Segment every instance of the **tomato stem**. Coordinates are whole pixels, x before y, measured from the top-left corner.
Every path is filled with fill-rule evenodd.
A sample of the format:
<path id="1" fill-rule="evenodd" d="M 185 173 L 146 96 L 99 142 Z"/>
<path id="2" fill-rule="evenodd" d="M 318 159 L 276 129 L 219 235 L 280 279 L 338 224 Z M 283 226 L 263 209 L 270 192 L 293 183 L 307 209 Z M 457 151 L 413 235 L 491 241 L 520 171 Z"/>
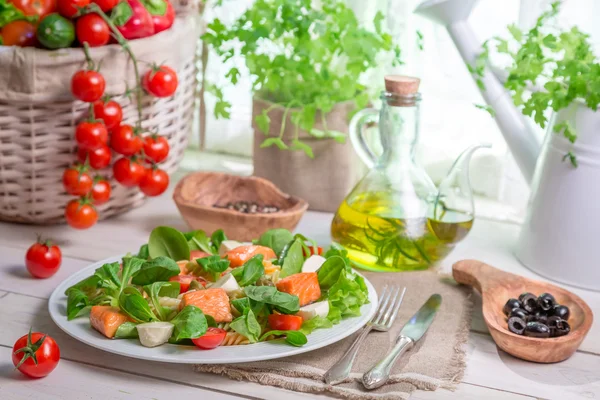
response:
<path id="1" fill-rule="evenodd" d="M 95 66 L 94 62 L 90 55 L 89 51 L 89 47 L 88 42 L 84 42 L 83 45 L 83 50 L 85 55 L 86 61 L 88 64 L 88 69 L 90 70 L 94 70 Z"/>
<path id="2" fill-rule="evenodd" d="M 36 366 L 38 363 L 36 355 L 37 350 L 40 348 L 47 336 L 48 335 L 43 335 L 39 340 L 32 344 L 32 328 L 31 326 L 28 334 L 26 346 L 16 350 L 13 354 L 25 353 L 23 357 L 15 367 L 17 370 L 28 358 L 32 358 Z"/>
<path id="3" fill-rule="evenodd" d="M 103 12 L 97 4 L 91 3 L 82 10 L 82 15 L 92 13 L 96 13 L 106 22 L 120 46 L 127 52 L 133 64 L 136 81 L 136 88 L 135 86 L 138 119 L 136 126 L 141 129 L 142 115 L 142 95 L 141 78 L 139 72 L 138 63 L 137 59 L 131 49 L 128 42 L 121 33 L 110 18 Z"/>

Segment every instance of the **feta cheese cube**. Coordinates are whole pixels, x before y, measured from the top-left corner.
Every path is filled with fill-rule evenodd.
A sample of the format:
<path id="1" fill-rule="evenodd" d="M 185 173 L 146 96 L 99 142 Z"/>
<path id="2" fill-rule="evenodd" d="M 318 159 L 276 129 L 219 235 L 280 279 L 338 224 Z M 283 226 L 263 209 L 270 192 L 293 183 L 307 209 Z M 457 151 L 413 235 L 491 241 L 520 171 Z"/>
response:
<path id="1" fill-rule="evenodd" d="M 227 294 L 234 292 L 240 289 L 240 287 L 237 282 L 235 278 L 230 273 L 223 276 L 217 281 L 210 285 L 210 288 L 220 288 L 224 289 Z"/>
<path id="2" fill-rule="evenodd" d="M 304 306 L 300 308 L 298 313 L 296 315 L 300 316 L 306 321 L 319 316 L 323 317 L 327 317 L 329 310 L 329 302 L 326 300 Z"/>
<path id="3" fill-rule="evenodd" d="M 136 326 L 141 344 L 146 347 L 155 347 L 167 342 L 173 333 L 174 325 L 168 322 L 153 322 L 140 324 Z"/>
<path id="4" fill-rule="evenodd" d="M 312 255 L 307 259 L 306 259 L 302 267 L 302 271 L 303 273 L 310 272 L 316 272 L 322 265 L 326 260 L 327 259 L 319 255 Z"/>

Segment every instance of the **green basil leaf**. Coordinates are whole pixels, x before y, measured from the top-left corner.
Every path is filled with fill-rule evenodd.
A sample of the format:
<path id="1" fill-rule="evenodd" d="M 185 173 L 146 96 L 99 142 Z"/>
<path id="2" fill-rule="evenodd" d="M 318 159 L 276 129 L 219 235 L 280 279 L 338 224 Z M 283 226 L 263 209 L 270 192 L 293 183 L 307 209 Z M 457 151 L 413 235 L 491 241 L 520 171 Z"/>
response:
<path id="1" fill-rule="evenodd" d="M 78 289 L 89 295 L 93 291 L 99 288 L 100 284 L 100 277 L 95 274 L 82 280 L 65 290 L 64 294 L 67 295 L 71 289 Z"/>
<path id="2" fill-rule="evenodd" d="M 249 308 L 244 310 L 244 314 L 236 319 L 230 323 L 230 328 L 240 334 L 244 336 L 252 343 L 256 343 L 259 339 L 260 334 L 262 329 L 255 316 L 251 309 Z"/>
<path id="3" fill-rule="evenodd" d="M 166 12 L 167 8 L 167 4 L 166 4 L 165 0 L 141 0 L 141 2 L 148 12 L 152 15 L 164 16 Z"/>
<path id="4" fill-rule="evenodd" d="M 280 277 L 283 278 L 301 272 L 303 263 L 305 261 L 303 253 L 303 243 L 301 239 L 295 239 L 290 245 L 281 264 L 281 268 Z"/>
<path id="5" fill-rule="evenodd" d="M 255 315 L 259 315 L 265 307 L 264 303 L 256 301 L 247 297 L 242 297 L 244 298 L 235 299 L 231 301 L 231 305 L 241 314 L 245 314 L 244 313 L 246 309 L 251 309 Z"/>
<path id="6" fill-rule="evenodd" d="M 247 286 L 255 283 L 260 277 L 264 275 L 264 271 L 263 260 L 264 256 L 261 254 L 257 254 L 247 261 L 246 261 L 242 267 L 234 269 L 237 270 L 241 270 L 241 275 L 239 272 L 239 278 L 234 275 L 240 286 Z"/>
<path id="7" fill-rule="evenodd" d="M 148 243 L 148 252 L 151 258 L 164 257 L 168 257 L 176 261 L 190 259 L 190 248 L 183 234 L 176 229 L 165 226 L 159 226 L 152 230 Z"/>
<path id="8" fill-rule="evenodd" d="M 131 286 L 129 286 L 123 290 L 119 298 L 119 308 L 126 314 L 134 320 L 140 322 L 146 322 L 159 321 L 152 311 L 148 303 L 137 289 Z"/>
<path id="9" fill-rule="evenodd" d="M 125 322 L 118 327 L 116 333 L 115 331 L 114 339 L 131 339 L 139 337 L 138 332 L 136 326 L 138 324 L 131 322 Z"/>
<path id="10" fill-rule="evenodd" d="M 196 260 L 197 264 L 205 271 L 211 274 L 215 282 L 218 279 L 221 273 L 225 271 L 229 266 L 230 262 L 226 259 L 222 259 L 218 256 L 211 256 L 202 258 Z"/>
<path id="11" fill-rule="evenodd" d="M 112 262 L 114 263 L 105 264 L 99 268 L 95 270 L 95 274 L 99 279 L 99 287 L 103 288 L 112 289 L 117 289 L 120 287 L 121 281 L 118 274 L 119 274 L 120 266 L 118 262 Z"/>
<path id="12" fill-rule="evenodd" d="M 196 230 L 188 233 L 185 237 L 189 237 L 188 242 L 189 249 L 193 251 L 197 250 L 205 252 L 209 254 L 216 254 L 210 243 L 210 239 L 209 238 L 204 231 L 200 230 Z"/>
<path id="13" fill-rule="evenodd" d="M 300 347 L 304 345 L 308 342 L 306 335 L 303 332 L 290 330 L 290 331 L 273 330 L 265 333 L 261 336 L 260 341 L 263 341 L 270 336 L 285 336 L 285 340 L 287 343 L 297 347 Z"/>
<path id="14" fill-rule="evenodd" d="M 212 254 L 218 254 L 219 250 L 220 247 L 222 242 L 227 240 L 227 238 L 223 230 L 221 229 L 220 229 L 216 231 L 211 235 L 211 246 L 213 250 Z"/>
<path id="15" fill-rule="evenodd" d="M 343 258 L 339 256 L 330 256 L 322 265 L 317 272 L 318 279 L 321 289 L 326 290 L 330 288 L 334 284 L 337 282 L 342 271 L 346 270 L 346 264 Z"/>
<path id="16" fill-rule="evenodd" d="M 351 262 L 348 256 L 348 253 L 346 249 L 345 249 L 340 245 L 336 243 L 333 243 L 326 251 L 323 256 L 326 258 L 329 258 L 334 256 L 338 256 L 344 259 L 345 262 L 348 268 L 346 269 L 351 269 Z"/>
<path id="17" fill-rule="evenodd" d="M 181 271 L 176 262 L 172 259 L 167 257 L 160 256 L 148 261 L 144 262 L 140 269 L 134 274 L 131 282 L 135 285 L 145 286 L 158 281 L 167 281 L 172 277 L 178 275 Z"/>
<path id="18" fill-rule="evenodd" d="M 87 313 L 91 308 L 91 304 L 89 300 L 87 295 L 81 290 L 73 287 L 68 290 L 67 305 L 67 319 L 70 320 L 74 319 Z"/>
<path id="19" fill-rule="evenodd" d="M 148 246 L 149 245 L 145 244 L 140 247 L 140 248 L 137 255 L 135 257 L 146 260 L 150 257 L 149 254 Z"/>
<path id="20" fill-rule="evenodd" d="M 201 309 L 195 306 L 188 305 L 181 310 L 170 322 L 174 325 L 174 330 L 171 339 L 177 342 L 183 339 L 192 339 L 200 337 L 206 333 L 208 326 L 207 318 L 201 310 Z"/>
<path id="21" fill-rule="evenodd" d="M 299 310 L 299 300 L 297 296 L 278 291 L 275 287 L 269 286 L 248 286 L 244 288 L 245 294 L 251 299 L 259 302 L 272 305 L 280 312 L 284 314 L 296 314 Z"/>
<path id="22" fill-rule="evenodd" d="M 276 254 L 278 256 L 280 255 L 286 245 L 291 242 L 294 238 L 291 232 L 286 229 L 280 228 L 278 229 L 273 229 L 266 232 L 258 238 L 257 244 L 263 246 L 271 248 Z"/>
<path id="23" fill-rule="evenodd" d="M 120 27 L 125 25 L 133 15 L 133 11 L 132 8 L 127 1 L 120 1 L 111 11 L 110 19 L 116 26 Z"/>
<path id="24" fill-rule="evenodd" d="M 133 257 L 124 257 L 123 260 L 123 265 L 121 273 L 121 284 L 120 286 L 121 290 L 128 285 L 132 276 L 138 272 L 144 263 L 148 262 L 144 259 Z"/>
<path id="25" fill-rule="evenodd" d="M 151 284 L 144 286 L 144 291 L 148 294 L 159 319 L 163 322 L 167 320 L 172 311 L 170 308 L 164 307 L 159 303 L 159 297 L 167 297 L 176 298 L 180 291 L 180 284 L 177 282 L 155 282 Z"/>

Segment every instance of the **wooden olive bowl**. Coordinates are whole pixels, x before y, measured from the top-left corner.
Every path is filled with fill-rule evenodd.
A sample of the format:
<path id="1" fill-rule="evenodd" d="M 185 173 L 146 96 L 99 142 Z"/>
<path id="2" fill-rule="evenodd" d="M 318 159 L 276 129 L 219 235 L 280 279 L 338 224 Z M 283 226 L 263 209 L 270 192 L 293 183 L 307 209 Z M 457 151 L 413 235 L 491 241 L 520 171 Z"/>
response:
<path id="1" fill-rule="evenodd" d="M 275 228 L 282 228 L 293 230 L 308 207 L 307 202 L 299 198 L 283 193 L 272 183 L 266 179 L 255 177 L 245 177 L 213 172 L 199 172 L 189 174 L 182 179 L 175 188 L 173 198 L 183 218 L 192 229 L 201 229 L 209 233 L 222 228 L 229 239 L 241 241 L 249 241 L 257 238 L 267 230 Z M 224 206 L 228 203 L 238 201 L 256 202 L 261 205 L 273 205 L 279 208 L 279 212 L 247 214 L 224 208 L 213 207 L 215 205 Z"/>
<path id="2" fill-rule="evenodd" d="M 541 363 L 551 363 L 563 361 L 568 358 L 576 351 L 592 326 L 593 314 L 588 305 L 578 296 L 553 284 L 529 279 L 497 269 L 477 260 L 463 260 L 453 264 L 453 277 L 459 283 L 474 287 L 482 296 L 482 311 L 484 319 L 491 334 L 498 347 L 516 357 L 526 360 Z M 507 318 L 503 312 L 503 307 L 509 298 L 518 298 L 520 294 L 525 292 L 530 292 L 536 295 L 546 292 L 554 295 L 558 303 L 569 307 L 570 315 L 568 322 L 571 328 L 570 333 L 564 336 L 553 338 L 536 338 L 518 335 L 508 331 Z"/>

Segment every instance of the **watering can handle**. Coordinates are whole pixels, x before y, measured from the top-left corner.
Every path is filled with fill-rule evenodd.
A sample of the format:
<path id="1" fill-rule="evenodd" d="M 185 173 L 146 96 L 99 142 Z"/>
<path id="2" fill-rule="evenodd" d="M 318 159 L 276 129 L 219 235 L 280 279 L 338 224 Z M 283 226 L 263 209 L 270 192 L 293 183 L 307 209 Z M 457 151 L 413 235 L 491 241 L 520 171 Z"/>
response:
<path id="1" fill-rule="evenodd" d="M 367 144 L 364 137 L 364 129 L 365 125 L 373 123 L 377 124 L 379 121 L 379 112 L 371 107 L 357 112 L 350 121 L 349 130 L 349 135 L 353 146 L 356 152 L 369 169 L 373 168 L 377 161 L 377 157 Z"/>

